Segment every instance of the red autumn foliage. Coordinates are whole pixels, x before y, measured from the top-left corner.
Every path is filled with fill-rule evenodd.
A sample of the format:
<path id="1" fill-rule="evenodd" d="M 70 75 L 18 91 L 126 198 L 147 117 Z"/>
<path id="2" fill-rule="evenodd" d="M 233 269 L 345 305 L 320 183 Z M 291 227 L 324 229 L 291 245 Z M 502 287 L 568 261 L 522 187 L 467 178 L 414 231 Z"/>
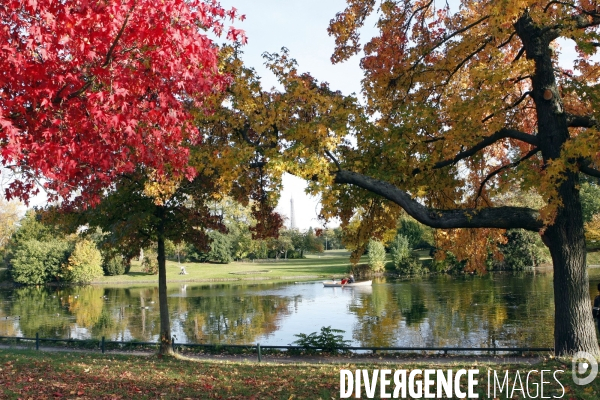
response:
<path id="1" fill-rule="evenodd" d="M 166 2 L 147 0 L 125 0 L 116 2 L 32 0 L 7 0 L 0 4 L 0 153 L 3 166 L 12 169 L 18 177 L 6 191 L 7 197 L 20 197 L 26 201 L 35 190 L 35 181 L 41 177 L 52 198 L 67 198 L 74 193 L 87 202 L 95 203 L 102 189 L 110 186 L 115 178 L 141 165 L 161 175 L 193 177 L 196 172 L 187 166 L 188 156 L 186 145 L 200 142 L 201 137 L 191 122 L 191 107 L 202 107 L 207 95 L 225 89 L 231 78 L 219 72 L 217 48 L 208 34 L 223 34 L 225 20 L 238 18 L 236 9 L 226 10 L 213 0 L 170 0 Z M 228 39 L 245 43 L 244 32 L 231 27 L 226 35 Z"/>

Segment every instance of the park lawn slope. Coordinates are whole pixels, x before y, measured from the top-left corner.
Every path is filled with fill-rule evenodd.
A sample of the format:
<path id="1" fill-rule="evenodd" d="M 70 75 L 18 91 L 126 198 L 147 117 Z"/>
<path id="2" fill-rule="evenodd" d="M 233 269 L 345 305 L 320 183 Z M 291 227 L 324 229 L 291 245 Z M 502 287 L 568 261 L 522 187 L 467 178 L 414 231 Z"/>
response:
<path id="1" fill-rule="evenodd" d="M 585 387 L 572 384 L 571 363 L 549 360 L 533 365 L 524 363 L 511 365 L 482 363 L 477 360 L 438 364 L 424 357 L 422 362 L 403 363 L 397 360 L 392 364 L 329 364 L 260 364 L 248 362 L 234 362 L 160 359 L 155 356 L 115 355 L 105 355 L 90 353 L 37 352 L 32 350 L 0 350 L 0 399 L 53 399 L 60 398 L 83 399 L 154 399 L 158 398 L 179 399 L 215 398 L 220 399 L 322 399 L 340 398 L 340 370 L 372 369 L 451 369 L 455 372 L 460 369 L 479 369 L 477 392 L 480 398 L 487 398 L 487 378 L 488 368 L 502 374 L 508 369 L 511 383 L 518 370 L 524 381 L 529 370 L 565 370 L 559 375 L 562 387 L 550 378 L 551 383 L 544 385 L 544 396 L 553 396 L 568 399 L 597 399 L 600 392 L 600 378 Z M 363 387 L 362 398 L 366 398 Z M 374 398 L 379 398 L 379 390 Z"/>
<path id="2" fill-rule="evenodd" d="M 167 261 L 167 282 L 200 282 L 223 281 L 258 280 L 300 280 L 340 278 L 347 275 L 351 266 L 349 259 L 350 253 L 345 250 L 330 250 L 320 254 L 311 254 L 302 259 L 264 261 L 258 262 L 233 262 L 228 264 L 184 262 L 180 264 L 173 261 Z M 157 282 L 157 276 L 143 272 L 139 262 L 133 261 L 131 270 L 128 274 L 115 276 L 103 276 L 93 281 L 92 284 L 144 284 Z M 588 253 L 588 265 L 600 265 L 600 252 Z M 430 260 L 429 250 L 415 251 L 421 261 Z M 187 275 L 180 275 L 181 265 L 185 266 Z M 390 271 L 394 270 L 392 264 L 389 260 L 386 268 Z M 365 264 L 368 258 L 364 255 L 361 259 L 361 264 Z"/>
<path id="3" fill-rule="evenodd" d="M 172 282 L 257 280 L 281 280 L 328 279 L 333 276 L 340 277 L 347 274 L 350 266 L 349 257 L 349 252 L 341 250 L 331 250 L 321 254 L 309 255 L 305 259 L 283 260 L 268 262 L 234 262 L 227 264 L 182 262 L 188 275 L 180 275 L 180 264 L 172 261 L 167 261 L 167 281 Z M 111 276 L 103 276 L 92 282 L 96 284 L 137 283 L 153 283 L 157 280 L 157 276 L 142 272 L 140 264 L 134 261 L 131 271 L 127 275 Z"/>

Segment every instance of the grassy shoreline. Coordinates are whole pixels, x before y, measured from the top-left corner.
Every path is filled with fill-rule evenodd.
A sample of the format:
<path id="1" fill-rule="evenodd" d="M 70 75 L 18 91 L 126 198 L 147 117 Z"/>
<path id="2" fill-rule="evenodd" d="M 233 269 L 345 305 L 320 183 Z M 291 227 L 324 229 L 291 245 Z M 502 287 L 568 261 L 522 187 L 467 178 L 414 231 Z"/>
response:
<path id="1" fill-rule="evenodd" d="M 0 349 L 0 397 L 8 399 L 30 398 L 41 399 L 55 398 L 90 399 L 196 399 L 200 398 L 247 399 L 322 399 L 340 398 L 340 370 L 366 369 L 371 376 L 373 369 L 440 369 L 444 370 L 479 369 L 479 384 L 475 387 L 480 398 L 487 398 L 486 378 L 489 369 L 503 374 L 509 370 L 511 384 L 518 370 L 523 380 L 523 386 L 529 370 L 564 370 L 559 376 L 562 387 L 550 378 L 544 389 L 544 395 L 575 399 L 596 399 L 600 390 L 600 378 L 585 386 L 574 385 L 571 375 L 570 362 L 548 359 L 536 364 L 521 362 L 510 364 L 498 362 L 482 362 L 475 358 L 446 362 L 434 359 L 410 360 L 396 360 L 388 364 L 355 362 L 351 360 L 340 364 L 271 364 L 251 362 L 211 361 L 173 358 L 161 359 L 155 356 L 143 356 L 112 354 L 40 352 L 29 350 L 11 350 Z M 539 385 L 540 378 L 539 373 L 531 376 Z M 362 398 L 366 398 L 363 386 Z M 375 398 L 380 398 L 378 389 Z"/>
<path id="2" fill-rule="evenodd" d="M 199 263 L 188 262 L 180 264 L 174 261 L 167 261 L 167 283 L 219 282 L 230 283 L 248 281 L 302 281 L 331 279 L 333 277 L 340 278 L 347 275 L 351 265 L 349 261 L 350 252 L 344 250 L 331 250 L 321 254 L 309 254 L 305 259 L 283 260 L 264 262 L 233 262 L 229 264 Z M 139 262 L 134 261 L 129 274 L 114 276 L 103 276 L 93 281 L 92 285 L 145 285 L 157 283 L 157 275 L 144 273 Z M 5 269 L 0 268 L 0 287 L 11 287 L 16 285 L 9 281 Z M 588 266 L 600 266 L 600 252 L 588 253 Z M 184 265 L 188 274 L 180 276 L 180 265 Z M 361 263 L 367 263 L 366 256 L 361 259 Z M 60 283 L 55 285 L 64 286 Z"/>

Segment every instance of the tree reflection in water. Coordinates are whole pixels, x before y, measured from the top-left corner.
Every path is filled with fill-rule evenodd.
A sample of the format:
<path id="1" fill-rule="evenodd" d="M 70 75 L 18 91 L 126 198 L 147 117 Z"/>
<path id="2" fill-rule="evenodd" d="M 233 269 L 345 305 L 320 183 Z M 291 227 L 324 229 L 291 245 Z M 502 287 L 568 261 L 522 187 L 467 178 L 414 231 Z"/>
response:
<path id="1" fill-rule="evenodd" d="M 257 343 L 288 344 L 295 340 L 294 334 L 318 331 L 322 325 L 347 331 L 345 339 L 352 339 L 353 345 L 374 346 L 454 346 L 468 347 L 551 346 L 553 342 L 553 294 L 552 274 L 497 274 L 480 277 L 465 276 L 455 277 L 442 276 L 395 282 L 391 281 L 374 283 L 373 288 L 332 290 L 317 283 L 298 285 L 281 283 L 188 285 L 172 283 L 169 288 L 169 302 L 176 341 L 198 343 Z M 68 288 L 29 287 L 0 291 L 0 335 L 34 337 L 37 332 L 41 337 L 95 339 L 155 341 L 159 338 L 158 290 L 154 287 L 133 288 L 89 286 Z M 600 269 L 590 269 L 590 297 L 596 294 L 595 286 L 600 278 Z"/>

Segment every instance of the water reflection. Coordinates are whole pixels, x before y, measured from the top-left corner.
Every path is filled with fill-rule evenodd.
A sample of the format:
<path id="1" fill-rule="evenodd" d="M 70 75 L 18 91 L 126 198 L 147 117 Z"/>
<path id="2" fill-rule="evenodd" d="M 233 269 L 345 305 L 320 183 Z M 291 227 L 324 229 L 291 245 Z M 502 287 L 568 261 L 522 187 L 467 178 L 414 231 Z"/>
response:
<path id="1" fill-rule="evenodd" d="M 553 296 L 552 273 L 523 274 L 490 274 L 484 277 L 434 277 L 408 281 L 378 281 L 370 288 L 323 288 L 320 282 L 297 284 L 266 283 L 246 285 L 232 284 L 171 284 L 168 291 L 173 332 L 178 342 L 290 344 L 296 339 L 295 334 L 319 331 L 323 325 L 345 330 L 345 335 L 354 345 L 373 346 L 462 346 L 466 347 L 551 346 L 553 341 Z M 159 334 L 158 291 L 156 287 L 129 288 L 88 286 L 79 288 L 56 288 L 30 287 L 0 291 L 0 335 L 34 337 L 38 331 L 41 337 L 95 339 L 157 341 Z M 600 269 L 590 269 L 590 296 L 595 296 Z"/>

